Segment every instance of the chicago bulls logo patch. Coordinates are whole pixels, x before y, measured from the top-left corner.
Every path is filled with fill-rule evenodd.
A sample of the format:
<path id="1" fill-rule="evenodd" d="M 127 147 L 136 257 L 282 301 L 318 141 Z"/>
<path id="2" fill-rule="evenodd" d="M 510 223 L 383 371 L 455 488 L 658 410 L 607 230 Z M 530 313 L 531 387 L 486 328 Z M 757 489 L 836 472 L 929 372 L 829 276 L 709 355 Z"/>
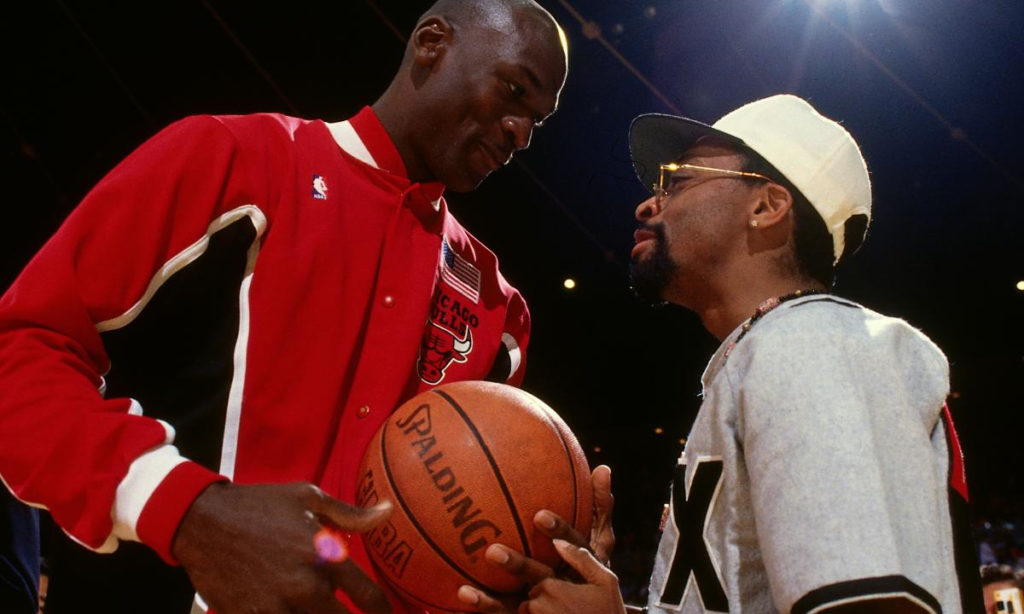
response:
<path id="1" fill-rule="evenodd" d="M 447 369 L 453 362 L 462 363 L 466 362 L 468 355 L 472 348 L 472 331 L 467 327 L 465 331 L 465 337 L 459 339 L 450 331 L 432 322 L 428 322 L 424 335 L 420 356 L 417 366 L 420 379 L 429 384 L 438 384 L 443 380 Z"/>
<path id="2" fill-rule="evenodd" d="M 455 363 L 466 363 L 473 346 L 473 329 L 479 325 L 479 318 L 472 312 L 468 301 L 458 299 L 439 284 L 435 292 L 429 318 L 426 323 L 417 364 L 417 372 L 420 379 L 427 384 L 436 385 L 443 381 L 447 370 Z"/>

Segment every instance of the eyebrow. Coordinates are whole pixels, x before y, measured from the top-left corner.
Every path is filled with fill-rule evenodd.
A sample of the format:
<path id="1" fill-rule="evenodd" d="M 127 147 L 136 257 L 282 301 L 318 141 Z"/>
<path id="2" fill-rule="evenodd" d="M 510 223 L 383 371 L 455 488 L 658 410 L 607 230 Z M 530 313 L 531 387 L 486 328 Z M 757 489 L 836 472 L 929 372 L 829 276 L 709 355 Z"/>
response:
<path id="1" fill-rule="evenodd" d="M 528 67 L 521 64 L 517 66 L 527 77 L 534 87 L 541 89 L 543 87 L 541 82 L 537 75 Z"/>

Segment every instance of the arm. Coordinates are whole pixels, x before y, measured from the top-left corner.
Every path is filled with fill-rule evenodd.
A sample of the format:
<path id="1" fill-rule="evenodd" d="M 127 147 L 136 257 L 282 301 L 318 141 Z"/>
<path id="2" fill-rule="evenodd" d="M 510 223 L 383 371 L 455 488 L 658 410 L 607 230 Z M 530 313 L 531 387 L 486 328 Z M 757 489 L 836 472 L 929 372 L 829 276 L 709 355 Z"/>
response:
<path id="1" fill-rule="evenodd" d="M 510 286 L 498 272 L 498 280 L 499 286 L 508 298 L 507 312 L 497 355 L 489 373 L 485 379 L 520 387 L 525 376 L 526 352 L 529 340 L 531 323 L 530 313 L 525 300 L 517 290 Z"/>
<path id="2" fill-rule="evenodd" d="M 142 541 L 171 563 L 180 561 L 194 582 L 220 614 L 236 611 L 288 611 L 296 603 L 305 611 L 337 612 L 341 605 L 326 598 L 338 587 L 369 612 L 388 609 L 379 592 L 350 561 L 317 561 L 314 538 L 324 526 L 351 532 L 365 529 L 386 517 L 386 509 L 358 510 L 328 498 L 311 486 L 239 486 L 223 483 L 227 479 L 182 456 L 174 446 L 174 429 L 146 415 L 146 408 L 132 398 L 104 395 L 104 376 L 111 367 L 101 333 L 129 325 L 159 288 L 204 249 L 211 234 L 225 223 L 251 223 L 258 241 L 272 218 L 264 169 L 287 167 L 288 159 L 261 140 L 263 148 L 238 146 L 235 134 L 217 118 L 201 117 L 177 123 L 147 142 L 100 182 L 29 265 L 0 303 L 0 377 L 6 393 L 0 396 L 0 474 L 20 499 L 48 508 L 56 521 L 75 539 L 96 550 L 110 551 L 123 539 Z"/>
<path id="3" fill-rule="evenodd" d="M 788 318 L 769 330 L 768 337 L 747 338 L 752 344 L 731 358 L 726 372 L 733 381 L 742 375 L 742 384 L 736 386 L 739 408 L 737 427 L 743 445 L 759 547 L 779 610 L 807 611 L 832 607 L 939 608 L 946 548 L 942 527 L 951 521 L 945 507 L 947 479 L 943 455 L 937 455 L 931 440 L 946 391 L 946 368 L 941 355 L 904 324 L 885 321 L 843 306 L 827 310 L 808 305 L 803 317 Z"/>
<path id="4" fill-rule="evenodd" d="M 188 259 L 182 257 L 228 209 L 253 200 L 243 187 L 248 183 L 232 138 L 215 118 L 192 118 L 170 126 L 123 161 L 89 193 L 51 240 L 38 252 L 0 302 L 0 378 L 6 393 L 0 399 L 0 474 L 17 497 L 33 505 L 48 508 L 58 524 L 84 545 L 100 551 L 114 550 L 119 539 L 144 541 L 167 559 L 174 529 L 191 500 L 208 484 L 224 478 L 183 458 L 173 446 L 174 430 L 167 424 L 145 416 L 146 408 L 127 396 L 104 398 L 105 375 L 111 366 L 100 334 L 131 322 L 155 289 Z M 143 513 L 154 494 L 162 501 L 156 514 Z"/>

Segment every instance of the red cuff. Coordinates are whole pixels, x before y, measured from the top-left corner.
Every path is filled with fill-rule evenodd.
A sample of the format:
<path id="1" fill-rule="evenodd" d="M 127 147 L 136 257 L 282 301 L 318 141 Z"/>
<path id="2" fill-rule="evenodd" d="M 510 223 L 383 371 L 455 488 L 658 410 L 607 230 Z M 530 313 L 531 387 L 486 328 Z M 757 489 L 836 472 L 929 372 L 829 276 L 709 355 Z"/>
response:
<path id="1" fill-rule="evenodd" d="M 175 467 L 163 480 L 147 501 L 139 517 L 136 528 L 140 541 L 154 549 L 166 563 L 173 565 L 179 564 L 171 553 L 171 546 L 178 527 L 186 512 L 193 502 L 206 487 L 213 483 L 227 481 L 228 479 L 193 462 L 184 462 Z"/>

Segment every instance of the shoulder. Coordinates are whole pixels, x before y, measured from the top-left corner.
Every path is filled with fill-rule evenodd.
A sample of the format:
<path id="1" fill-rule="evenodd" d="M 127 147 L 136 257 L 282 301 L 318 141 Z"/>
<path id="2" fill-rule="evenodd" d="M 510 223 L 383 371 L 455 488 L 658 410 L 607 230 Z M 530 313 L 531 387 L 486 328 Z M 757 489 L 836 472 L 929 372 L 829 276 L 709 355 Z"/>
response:
<path id="1" fill-rule="evenodd" d="M 274 113 L 258 113 L 245 115 L 197 115 L 186 117 L 173 123 L 152 139 L 151 143 L 163 148 L 184 151 L 201 159 L 216 156 L 235 161 L 245 168 L 250 168 L 255 181 L 272 181 L 281 175 L 281 169 L 289 167 L 301 160 L 329 155 L 338 149 L 324 122 L 317 120 L 307 120 Z"/>
<path id="2" fill-rule="evenodd" d="M 949 366 L 945 355 L 926 335 L 903 320 L 878 313 L 851 301 L 831 296 L 805 298 L 784 304 L 766 315 L 736 347 L 726 367 L 741 375 L 745 382 L 788 380 L 800 382 L 802 386 L 816 385 L 827 386 L 834 381 L 873 381 L 877 386 L 884 382 L 901 381 L 919 390 L 935 391 L 935 395 L 944 395 L 948 387 Z"/>
<path id="3" fill-rule="evenodd" d="M 328 134 L 325 125 L 318 120 L 307 120 L 274 113 L 257 113 L 244 115 L 194 115 L 185 117 L 170 124 L 158 134 L 165 136 L 185 138 L 229 139 L 239 143 L 270 139 L 293 140 L 305 131 L 315 130 L 317 125 L 323 127 L 322 133 Z"/>
<path id="4" fill-rule="evenodd" d="M 838 351 L 884 352 L 904 356 L 916 355 L 923 359 L 945 364 L 946 360 L 942 352 L 925 334 L 902 319 L 881 314 L 852 301 L 830 295 L 808 298 L 784 304 L 769 314 L 748 335 L 752 346 L 757 346 L 759 351 L 769 352 L 773 348 L 801 351 L 812 354 L 829 350 Z"/>
<path id="5" fill-rule="evenodd" d="M 287 141 L 295 140 L 302 133 L 319 124 L 323 128 L 322 133 L 327 134 L 326 128 L 321 121 L 303 119 L 276 113 L 256 113 L 243 115 L 219 115 L 197 116 L 186 119 L 198 122 L 213 122 L 219 125 L 239 141 L 243 142 L 255 139 L 269 139 L 274 138 Z"/>

